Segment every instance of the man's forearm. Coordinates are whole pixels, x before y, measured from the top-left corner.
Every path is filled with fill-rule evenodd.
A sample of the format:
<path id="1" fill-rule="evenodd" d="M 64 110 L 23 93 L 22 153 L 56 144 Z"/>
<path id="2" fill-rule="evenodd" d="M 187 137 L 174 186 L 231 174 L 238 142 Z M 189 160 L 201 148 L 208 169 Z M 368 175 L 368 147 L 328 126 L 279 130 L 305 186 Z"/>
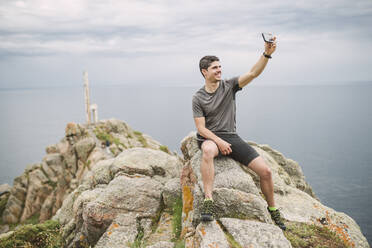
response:
<path id="1" fill-rule="evenodd" d="M 267 58 L 263 55 L 261 55 L 261 56 L 257 62 L 252 68 L 251 71 L 251 75 L 252 73 L 253 77 L 256 77 L 260 75 L 266 66 L 268 62 L 268 58 Z"/>
<path id="2" fill-rule="evenodd" d="M 213 141 L 214 141 L 217 145 L 220 140 L 221 139 L 217 136 L 211 131 L 205 127 L 202 127 L 198 128 L 198 131 L 200 135 L 207 139 L 209 139 Z"/>
<path id="3" fill-rule="evenodd" d="M 251 69 L 248 73 L 244 74 L 239 77 L 239 87 L 243 88 L 245 86 L 255 78 L 258 76 L 259 76 L 266 66 L 268 61 L 268 58 L 267 58 L 262 55 L 261 56 L 254 66 Z"/>

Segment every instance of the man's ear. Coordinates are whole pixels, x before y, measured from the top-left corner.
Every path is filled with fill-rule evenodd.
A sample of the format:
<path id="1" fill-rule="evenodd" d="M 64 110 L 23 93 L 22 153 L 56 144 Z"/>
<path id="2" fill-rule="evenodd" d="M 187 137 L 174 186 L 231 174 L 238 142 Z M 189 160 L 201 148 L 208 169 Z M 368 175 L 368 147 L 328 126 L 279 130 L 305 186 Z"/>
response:
<path id="1" fill-rule="evenodd" d="M 202 73 L 205 79 L 206 72 L 207 74 L 207 69 L 202 69 Z"/>

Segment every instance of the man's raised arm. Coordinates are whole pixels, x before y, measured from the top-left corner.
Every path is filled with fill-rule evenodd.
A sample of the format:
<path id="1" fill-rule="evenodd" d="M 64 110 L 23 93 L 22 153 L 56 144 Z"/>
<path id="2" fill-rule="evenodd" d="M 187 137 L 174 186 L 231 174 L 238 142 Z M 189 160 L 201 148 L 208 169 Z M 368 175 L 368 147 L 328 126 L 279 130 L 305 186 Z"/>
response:
<path id="1" fill-rule="evenodd" d="M 199 134 L 205 138 L 208 139 L 212 140 L 217 146 L 223 155 L 226 155 L 232 153 L 231 144 L 225 141 L 217 136 L 211 131 L 205 127 L 205 117 L 196 117 L 195 119 L 194 117 L 195 124 Z"/>
<path id="2" fill-rule="evenodd" d="M 269 58 L 271 58 L 271 54 L 275 52 L 276 46 L 276 37 L 274 37 L 274 42 L 272 43 L 265 42 L 265 51 L 256 64 L 252 67 L 250 71 L 240 76 L 238 80 L 239 84 L 239 87 L 242 88 L 252 81 L 252 80 L 258 76 L 259 76 L 266 66 L 267 63 Z"/>

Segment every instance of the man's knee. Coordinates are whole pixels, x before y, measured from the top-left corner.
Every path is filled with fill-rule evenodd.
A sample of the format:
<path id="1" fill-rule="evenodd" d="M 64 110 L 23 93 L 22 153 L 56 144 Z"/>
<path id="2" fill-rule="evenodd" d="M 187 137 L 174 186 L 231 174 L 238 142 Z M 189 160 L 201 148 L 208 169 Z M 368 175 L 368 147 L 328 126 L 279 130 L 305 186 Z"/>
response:
<path id="1" fill-rule="evenodd" d="M 212 159 L 216 156 L 218 155 L 218 148 L 216 144 L 214 142 L 210 141 L 205 141 L 202 145 L 202 153 L 203 159 Z"/>
<path id="2" fill-rule="evenodd" d="M 263 158 L 259 156 L 260 157 L 258 157 L 251 161 L 252 162 L 248 165 L 250 169 L 251 169 L 263 180 L 270 180 L 272 177 L 272 172 L 270 168 L 265 162 Z"/>
<path id="3" fill-rule="evenodd" d="M 266 167 L 261 171 L 260 175 L 259 175 L 262 180 L 270 180 L 272 177 L 272 173 L 271 169 L 268 166 L 264 166 Z"/>

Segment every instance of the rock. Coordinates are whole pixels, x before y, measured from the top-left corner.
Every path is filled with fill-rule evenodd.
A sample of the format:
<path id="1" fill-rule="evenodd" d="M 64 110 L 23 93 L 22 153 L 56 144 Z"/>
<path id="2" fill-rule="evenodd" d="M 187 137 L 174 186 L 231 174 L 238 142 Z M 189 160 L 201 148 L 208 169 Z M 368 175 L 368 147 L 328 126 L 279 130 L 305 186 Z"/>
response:
<path id="1" fill-rule="evenodd" d="M 40 168 L 40 164 L 29 164 L 25 169 L 25 173 L 28 173 L 37 169 Z"/>
<path id="2" fill-rule="evenodd" d="M 47 154 L 43 159 L 43 160 L 49 167 L 54 173 L 58 175 L 63 173 L 64 167 L 63 162 L 63 158 L 61 154 L 57 154 L 51 153 L 53 154 Z"/>
<path id="3" fill-rule="evenodd" d="M 220 222 L 199 223 L 200 207 L 203 197 L 203 184 L 200 173 L 201 153 L 193 133 L 183 139 L 181 146 L 184 159 L 179 158 L 177 154 L 171 154 L 158 142 L 149 136 L 133 130 L 123 122 L 115 120 L 109 120 L 90 125 L 67 124 L 65 138 L 55 145 L 48 147 L 47 154 L 41 163 L 29 166 L 21 176 L 15 179 L 2 218 L 5 223 L 16 223 L 36 214 L 40 214 L 40 220 L 45 220 L 54 215 L 53 219 L 58 220 L 61 225 L 62 236 L 68 248 L 77 247 L 122 247 L 145 246 L 154 248 L 159 247 L 173 247 L 177 239 L 172 223 L 181 218 L 182 224 L 181 239 L 185 240 L 185 247 L 191 248 L 210 247 L 232 247 L 232 238 L 243 247 L 291 247 L 280 229 L 272 223 L 261 189 L 258 176 L 248 168 L 227 157 L 215 158 L 215 181 L 213 195 Z M 340 236 L 348 246 L 361 247 L 369 247 L 357 224 L 349 216 L 322 205 L 317 199 L 311 188 L 307 183 L 300 167 L 295 161 L 286 158 L 279 152 L 266 145 L 249 142 L 264 159 L 271 169 L 275 187 L 275 197 L 278 207 L 282 207 L 282 213 L 285 220 L 320 225 L 331 230 Z M 182 216 L 172 212 L 174 203 L 179 201 L 182 194 Z M 117 152 L 111 153 L 106 146 L 107 140 Z"/>
<path id="4" fill-rule="evenodd" d="M 80 134 L 80 130 L 77 124 L 75 123 L 68 123 L 66 126 L 65 130 L 65 134 L 67 137 L 70 136 L 76 136 Z"/>
<path id="5" fill-rule="evenodd" d="M 150 218 L 142 218 L 139 220 L 140 228 L 144 229 L 143 230 L 143 240 L 145 240 L 147 241 L 150 236 L 153 232 L 153 223 L 154 219 Z"/>
<path id="6" fill-rule="evenodd" d="M 181 150 L 186 161 L 190 160 L 196 153 L 200 151 L 200 150 L 198 147 L 197 141 L 195 137 L 196 137 L 196 132 L 190 132 L 181 142 Z"/>
<path id="7" fill-rule="evenodd" d="M 17 199 L 14 195 L 10 195 L 10 196 L 7 202 L 6 207 L 3 213 L 2 217 L 3 223 L 14 224 L 12 223 L 17 223 L 22 213 L 23 207 L 22 209 L 22 205 L 23 203 Z"/>
<path id="8" fill-rule="evenodd" d="M 100 149 L 102 148 L 95 147 L 91 152 L 88 157 L 87 159 L 87 163 L 86 164 L 88 165 L 89 169 L 91 169 L 93 165 L 94 165 L 99 162 L 99 161 L 109 159 L 113 157 L 108 155 L 107 154 L 104 150 Z"/>
<path id="9" fill-rule="evenodd" d="M 138 233 L 137 225 L 135 216 L 131 214 L 119 214 L 112 222 L 112 223 L 107 230 L 102 236 L 99 240 L 95 248 L 105 248 L 109 247 L 112 248 L 121 248 L 126 247 L 130 248 L 132 243 L 134 242 L 136 237 Z"/>
<path id="10" fill-rule="evenodd" d="M 154 217 L 160 206 L 161 191 L 163 186 L 159 183 L 149 177 L 141 176 L 131 177 L 122 175 L 117 177 L 111 181 L 102 194 L 99 195 L 95 200 L 90 202 L 83 206 L 83 217 L 84 221 L 83 228 L 83 232 L 87 237 L 90 244 L 97 242 L 96 238 L 101 236 L 108 226 L 118 214 L 125 213 L 136 213 L 138 217 Z"/>
<path id="11" fill-rule="evenodd" d="M 84 202 L 88 202 L 96 198 L 102 191 L 97 192 L 91 191 L 91 188 L 83 184 L 84 185 L 81 185 L 66 197 L 65 201 L 63 201 L 62 207 L 58 210 L 56 214 L 53 218 L 54 220 L 58 220 L 61 225 L 63 226 L 70 222 L 75 217 L 77 213 L 77 209 L 82 206 Z M 89 195 L 91 196 L 89 197 L 83 197 L 85 196 L 80 197 L 83 193 Z M 84 198 L 88 199 L 84 201 L 83 200 Z"/>
<path id="12" fill-rule="evenodd" d="M 124 151 L 118 156 L 116 158 L 113 165 L 119 168 L 124 172 L 130 174 L 141 174 L 153 177 L 154 176 L 161 176 L 157 179 L 164 178 L 172 178 L 179 177 L 180 171 L 182 165 L 180 161 L 175 157 L 161 151 L 145 148 L 132 148 Z"/>
<path id="13" fill-rule="evenodd" d="M 57 182 L 57 174 L 50 168 L 46 162 L 43 162 L 41 165 L 40 169 L 46 174 L 44 175 L 52 181 L 55 182 Z"/>
<path id="14" fill-rule="evenodd" d="M 96 143 L 94 139 L 92 138 L 84 138 L 86 139 L 79 140 L 74 146 L 75 149 L 79 159 L 84 162 L 86 162 L 88 157 L 90 153 L 96 145 Z"/>
<path id="15" fill-rule="evenodd" d="M 159 242 L 153 245 L 147 246 L 145 247 L 150 248 L 173 248 L 174 246 L 174 244 L 172 242 L 162 241 L 160 242 Z"/>
<path id="16" fill-rule="evenodd" d="M 51 146 L 47 146 L 46 149 L 46 153 L 49 154 L 54 153 L 58 153 L 60 152 L 57 146 L 58 145 L 49 145 Z"/>
<path id="17" fill-rule="evenodd" d="M 21 176 L 15 179 L 7 205 L 4 210 L 2 218 L 5 223 L 16 223 L 24 220 L 35 214 L 40 214 L 40 220 L 48 219 L 58 211 L 67 195 L 83 184 L 91 188 L 109 184 L 116 174 L 120 172 L 124 173 L 127 168 L 131 172 L 131 167 L 118 168 L 112 165 L 113 161 L 100 163 L 100 161 L 106 161 L 113 158 L 113 154 L 107 152 L 106 148 L 95 144 L 101 144 L 103 138 L 109 137 L 113 143 L 117 143 L 119 149 L 124 150 L 131 146 L 144 146 L 143 140 L 153 149 L 146 148 L 143 153 L 147 155 L 146 166 L 150 166 L 148 171 L 150 176 L 165 185 L 170 178 L 177 178 L 182 164 L 177 157 L 155 149 L 160 149 L 160 143 L 154 140 L 150 136 L 136 132 L 123 122 L 118 120 L 109 120 L 90 125 L 81 125 L 74 123 L 67 124 L 65 131 L 66 135 L 59 143 L 47 147 L 45 155 L 41 163 L 29 165 Z M 126 156 L 127 162 L 139 155 L 140 152 L 130 151 Z M 98 128 L 102 131 L 102 136 L 97 136 L 94 131 Z M 120 143 L 125 140 L 125 144 Z"/>
<path id="18" fill-rule="evenodd" d="M 342 238 L 345 243 L 351 246 L 358 244 L 357 247 L 369 247 L 368 242 L 361 232 L 359 227 L 355 221 L 350 217 L 343 213 L 338 212 L 330 208 L 325 206 L 318 201 L 299 189 L 292 188 L 286 196 L 276 195 L 276 201 L 278 205 L 282 207 L 281 212 L 286 220 L 308 223 L 313 223 L 319 225 L 323 225 L 320 220 L 325 219 L 327 224 L 325 226 L 337 234 Z"/>
<path id="19" fill-rule="evenodd" d="M 190 244 L 193 243 L 191 236 L 193 236 L 195 232 L 195 225 L 193 224 L 195 208 L 194 206 L 195 204 L 194 202 L 198 203 L 202 197 L 199 188 L 196 184 L 197 179 L 189 161 L 184 165 L 182 170 L 181 175 L 182 198 L 183 207 L 182 210 L 182 226 L 181 237 L 185 237 L 186 244 Z M 198 200 L 199 197 L 199 200 L 195 201 L 195 196 Z"/>
<path id="20" fill-rule="evenodd" d="M 23 175 L 14 179 L 13 186 L 11 189 L 9 198 L 5 207 L 5 209 L 2 215 L 2 219 L 4 223 L 11 224 L 16 223 L 20 220 L 19 219 L 22 214 L 24 202 L 26 198 L 28 181 L 26 176 L 23 173 Z"/>
<path id="21" fill-rule="evenodd" d="M 280 229 L 273 225 L 270 217 L 266 209 L 266 203 L 262 197 L 259 186 L 259 178 L 251 170 L 229 158 L 215 158 L 215 182 L 213 195 L 217 212 L 223 221 L 229 220 L 235 224 L 226 230 L 244 247 L 284 247 L 291 247 L 283 235 L 272 236 L 264 241 L 266 230 L 276 230 L 281 233 Z M 266 145 L 258 145 L 251 142 L 252 147 L 260 154 L 271 169 L 274 183 L 274 193 L 277 206 L 282 208 L 281 212 L 285 220 L 302 222 L 310 224 L 323 225 L 320 220 L 326 220 L 327 227 L 334 232 L 347 244 L 352 247 L 369 247 L 357 224 L 347 215 L 335 211 L 322 205 L 317 199 L 311 188 L 307 183 L 300 167 L 295 161 L 285 158 L 282 154 Z M 186 244 L 192 247 L 200 247 L 200 231 L 193 235 L 195 228 L 199 223 L 200 208 L 203 197 L 203 186 L 200 173 L 201 152 L 197 145 L 194 134 L 190 134 L 188 137 L 184 138 L 181 147 L 184 157 L 189 161 L 184 165 L 181 177 L 181 181 L 184 207 L 183 208 L 183 235 L 186 239 Z M 246 237 L 244 233 L 231 227 L 235 225 L 242 226 L 241 230 L 252 230 L 252 233 L 261 232 L 254 235 L 262 239 L 254 240 Z M 273 239 L 282 245 L 274 246 Z M 231 220 L 231 216 L 238 219 Z M 249 218 L 251 222 L 243 219 Z M 252 223 L 252 219 L 257 220 Z"/>
<path id="22" fill-rule="evenodd" d="M 4 233 L 0 234 L 0 239 L 5 239 L 11 236 L 14 232 L 15 231 L 11 231 Z"/>
<path id="23" fill-rule="evenodd" d="M 200 223 L 196 229 L 195 239 L 194 240 L 193 247 L 208 248 L 213 247 L 226 248 L 230 248 L 230 246 L 227 240 L 223 231 L 216 221 L 211 221 L 213 222 Z"/>
<path id="24" fill-rule="evenodd" d="M 55 193 L 54 191 L 53 193 L 48 196 L 47 197 L 43 203 L 41 207 L 39 221 L 42 222 L 43 222 L 51 218 L 53 214 L 53 207 L 56 200 Z"/>
<path id="25" fill-rule="evenodd" d="M 175 178 L 171 179 L 165 184 L 163 192 L 163 200 L 166 208 L 172 209 L 173 206 L 176 201 L 182 197 L 181 187 L 179 178 Z"/>
<path id="26" fill-rule="evenodd" d="M 235 219 L 229 218 L 222 218 L 220 221 L 230 234 L 231 234 L 235 241 L 239 243 L 242 247 L 263 248 L 290 248 L 292 247 L 289 241 L 285 237 L 281 229 L 277 226 L 259 222 L 255 221 Z"/>
<path id="27" fill-rule="evenodd" d="M 243 218 L 256 219 L 266 223 L 272 223 L 271 218 L 267 210 L 266 211 L 267 204 L 262 198 L 256 195 L 249 193 L 247 193 L 237 190 L 225 188 L 216 188 L 214 191 L 215 207 L 218 215 L 223 217 L 227 216 L 235 218 Z M 197 209 L 200 209 L 199 205 Z M 198 214 L 199 217 L 199 211 Z"/>
<path id="28" fill-rule="evenodd" d="M 1 234 L 5 233 L 9 231 L 9 225 L 0 225 L 0 234 Z"/>
<path id="29" fill-rule="evenodd" d="M 266 209 L 267 205 L 260 195 L 258 190 L 251 176 L 243 170 L 239 163 L 229 158 L 221 158 L 215 159 L 215 182 L 213 194 L 215 199 L 215 206 L 219 217 L 228 217 L 251 218 L 260 220 L 264 222 L 271 223 L 271 219 Z M 194 153 L 194 156 L 190 159 L 190 163 L 198 181 L 198 189 L 193 192 L 195 201 L 193 202 L 194 216 L 192 222 L 195 224 L 199 223 L 200 211 L 201 203 L 203 199 L 203 185 L 200 172 L 201 156 L 201 152 L 200 150 Z M 192 145 L 186 145 L 183 147 L 189 147 Z M 191 141 L 186 139 L 186 141 L 191 142 Z"/>
<path id="30" fill-rule="evenodd" d="M 91 173 L 92 181 L 92 182 L 94 186 L 100 184 L 108 184 L 113 178 L 114 173 L 112 172 L 113 168 L 111 168 L 115 165 L 113 165 L 114 159 L 109 159 L 107 160 L 102 160 L 96 163 L 92 169 L 92 175 Z"/>
<path id="31" fill-rule="evenodd" d="M 53 190 L 53 189 L 48 183 L 48 178 L 44 175 L 42 171 L 38 169 L 29 173 L 29 178 L 30 184 L 27 191 L 27 196 L 25 200 L 23 212 L 20 221 L 23 222 L 27 219 L 34 215 L 35 213 L 39 212 L 44 201 Z"/>
<path id="32" fill-rule="evenodd" d="M 147 145 L 146 147 L 149 148 L 157 150 L 160 148 L 161 144 L 155 140 L 150 136 L 146 134 L 144 134 L 142 135 L 145 140 Z"/>
<path id="33" fill-rule="evenodd" d="M 0 196 L 6 193 L 10 193 L 12 187 L 7 184 L 1 184 L 0 187 Z"/>
<path id="34" fill-rule="evenodd" d="M 163 212 L 160 219 L 157 227 L 154 233 L 151 233 L 148 239 L 147 240 L 146 244 L 150 245 L 154 245 L 162 241 L 169 241 L 175 238 L 175 236 L 172 229 L 172 217 L 169 213 Z"/>
<path id="35" fill-rule="evenodd" d="M 162 241 L 168 241 L 172 235 L 171 215 L 163 211 L 164 206 L 163 202 L 164 196 L 168 205 L 172 205 L 175 198 L 180 196 L 179 169 L 182 165 L 178 157 L 159 151 L 147 148 L 132 148 L 124 151 L 115 158 L 100 161 L 92 165 L 91 170 L 86 173 L 80 182 L 80 186 L 68 196 L 54 218 L 61 223 L 63 236 L 69 247 L 92 245 L 99 247 L 109 245 L 115 247 L 115 243 L 125 240 L 133 243 L 139 231 L 143 232 L 142 239 L 147 241 L 154 245 Z M 128 227 L 119 228 L 120 232 L 113 234 L 114 224 L 119 216 L 133 219 L 127 223 L 136 224 L 136 235 L 129 234 L 122 230 Z M 153 219 L 160 215 L 160 220 L 154 233 L 152 233 Z"/>

